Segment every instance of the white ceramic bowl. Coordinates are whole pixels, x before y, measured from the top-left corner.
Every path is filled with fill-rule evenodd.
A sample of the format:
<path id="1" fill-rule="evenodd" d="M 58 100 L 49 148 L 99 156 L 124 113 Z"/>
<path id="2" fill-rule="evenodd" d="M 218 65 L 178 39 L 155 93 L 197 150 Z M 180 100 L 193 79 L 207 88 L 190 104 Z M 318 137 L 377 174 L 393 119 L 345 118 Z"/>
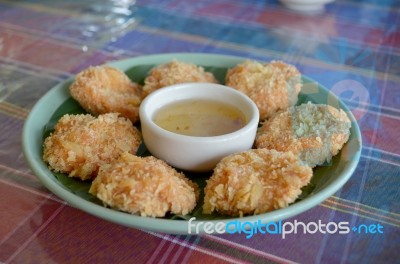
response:
<path id="1" fill-rule="evenodd" d="M 296 11 L 305 12 L 315 12 L 323 10 L 325 5 L 334 1 L 335 0 L 279 0 L 288 8 Z"/>
<path id="2" fill-rule="evenodd" d="M 141 104 L 140 109 L 140 116 L 142 133 L 145 145 L 152 155 L 165 161 L 172 166 L 185 170 L 199 172 L 212 170 L 215 166 L 223 157 L 233 153 L 250 149 L 254 142 L 259 119 L 259 114 L 258 109 L 252 100 L 244 94 L 232 88 L 218 84 L 206 83 L 185 83 L 162 88 L 152 93 L 145 98 Z M 168 131 L 155 124 L 153 120 L 155 113 L 161 108 L 167 105 L 183 100 L 189 100 L 192 99 L 202 99 L 218 101 L 232 105 L 241 111 L 246 117 L 246 125 L 240 129 L 228 134 L 207 137 L 182 135 Z"/>

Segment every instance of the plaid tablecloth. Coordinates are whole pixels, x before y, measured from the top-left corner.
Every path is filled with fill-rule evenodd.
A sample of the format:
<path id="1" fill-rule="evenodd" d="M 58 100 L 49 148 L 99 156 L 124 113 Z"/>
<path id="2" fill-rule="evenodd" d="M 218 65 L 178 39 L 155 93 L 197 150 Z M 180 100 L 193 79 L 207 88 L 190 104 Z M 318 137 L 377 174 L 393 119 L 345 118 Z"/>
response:
<path id="1" fill-rule="evenodd" d="M 400 143 L 400 0 L 339 0 L 327 5 L 324 13 L 310 15 L 290 11 L 274 0 L 197 0 L 146 0 L 74 1 L 31 0 L 8 1 L 0 0 L 0 244 L 0 262 L 9 263 L 272 263 L 400 263 L 400 257 Z M 243 234 L 207 235 L 194 236 L 161 234 L 133 229 L 108 222 L 71 207 L 44 188 L 29 168 L 22 154 L 21 133 L 25 118 L 38 99 L 55 85 L 87 67 L 113 60 L 141 55 L 172 52 L 199 52 L 236 55 L 263 61 L 279 59 L 296 65 L 302 73 L 326 86 L 349 106 L 356 117 L 362 133 L 363 145 L 361 160 L 355 172 L 343 188 L 319 205 L 287 221 L 318 222 L 334 222 L 347 221 L 351 225 L 382 226 L 381 232 L 338 234 L 297 234 L 284 238 L 272 235 L 256 235 L 247 240 Z"/>

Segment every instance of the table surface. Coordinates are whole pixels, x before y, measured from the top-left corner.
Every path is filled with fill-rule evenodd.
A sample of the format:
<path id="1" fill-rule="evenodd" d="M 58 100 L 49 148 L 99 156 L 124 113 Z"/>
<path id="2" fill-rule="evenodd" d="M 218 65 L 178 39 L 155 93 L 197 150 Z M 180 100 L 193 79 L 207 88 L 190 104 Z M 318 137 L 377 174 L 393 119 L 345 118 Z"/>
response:
<path id="1" fill-rule="evenodd" d="M 9 263 L 268 263 L 398 263 L 400 244 L 400 145 L 398 141 L 400 135 L 400 0 L 339 0 L 328 5 L 321 14 L 303 14 L 291 11 L 272 0 L 206 0 L 70 1 L 33 0 L 7 1 L 0 0 L 0 154 L 0 262 Z M 265 61 L 280 59 L 296 65 L 302 73 L 316 80 L 336 94 L 349 106 L 356 117 L 362 133 L 363 147 L 360 163 L 349 181 L 334 195 L 310 210 L 285 221 L 322 222 L 348 222 L 352 225 L 382 226 L 381 232 L 338 234 L 293 234 L 283 239 L 279 236 L 258 234 L 247 240 L 243 234 L 208 235 L 192 236 L 163 234 L 138 230 L 105 221 L 73 208 L 48 191 L 31 172 L 22 154 L 21 134 L 25 119 L 37 100 L 55 85 L 89 66 L 119 59 L 143 55 L 169 52 L 198 52 L 235 55 Z"/>

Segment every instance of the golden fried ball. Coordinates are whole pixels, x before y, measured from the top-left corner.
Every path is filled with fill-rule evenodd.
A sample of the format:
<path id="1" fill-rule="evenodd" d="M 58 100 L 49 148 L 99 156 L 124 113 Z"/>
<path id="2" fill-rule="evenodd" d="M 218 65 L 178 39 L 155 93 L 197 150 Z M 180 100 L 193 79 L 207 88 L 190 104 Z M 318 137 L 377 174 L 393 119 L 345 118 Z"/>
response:
<path id="1" fill-rule="evenodd" d="M 149 74 L 145 79 L 143 89 L 143 93 L 144 97 L 156 90 L 166 86 L 182 83 L 191 82 L 203 82 L 216 83 L 218 82 L 215 78 L 211 72 L 205 72 L 203 68 L 196 65 L 192 63 L 182 62 L 175 60 L 171 62 L 166 64 L 162 64 L 155 67 L 151 70 Z"/>
<path id="2" fill-rule="evenodd" d="M 138 157 L 124 152 L 119 159 L 110 164 L 101 167 L 97 177 L 93 182 L 89 192 L 97 197 L 110 207 L 133 214 L 139 213 L 141 216 L 162 217 L 168 212 L 175 214 L 185 215 L 191 212 L 196 205 L 199 193 L 198 186 L 185 177 L 182 173 L 179 173 L 165 162 L 152 156 L 146 157 Z"/>
<path id="3" fill-rule="evenodd" d="M 141 87 L 137 84 L 133 82 L 119 69 L 109 66 L 104 65 L 100 66 L 91 67 L 79 73 L 70 88 L 70 92 L 72 97 L 79 102 L 82 107 L 91 114 L 96 115 L 113 112 L 117 112 L 129 119 L 134 123 L 139 120 L 139 108 L 141 101 Z"/>
<path id="4" fill-rule="evenodd" d="M 330 161 L 332 156 L 336 155 L 347 141 L 349 137 L 351 124 L 350 120 L 343 110 L 339 110 L 331 106 L 325 105 L 308 103 L 298 106 L 292 107 L 288 110 L 279 113 L 274 116 L 263 124 L 259 129 L 257 133 L 255 144 L 257 148 L 261 148 L 274 149 L 280 151 L 290 151 L 297 155 L 306 164 L 312 167 L 323 164 L 326 161 Z"/>
<path id="5" fill-rule="evenodd" d="M 258 214 L 286 207 L 295 200 L 301 193 L 301 188 L 309 183 L 313 173 L 311 167 L 299 165 L 298 157 L 290 152 L 279 152 L 274 150 L 262 149 L 254 149 L 243 152 L 230 155 L 222 159 L 217 165 L 211 178 L 207 181 L 203 209 L 203 213 L 209 214 L 215 211 L 224 214 L 235 216 L 242 216 L 246 214 Z"/>
<path id="6" fill-rule="evenodd" d="M 132 124 L 128 119 L 121 117 L 116 113 L 110 113 L 108 114 L 100 115 L 96 118 L 88 114 L 74 115 L 64 115 L 58 122 L 53 133 L 45 139 L 43 158 L 49 165 L 50 169 L 56 172 L 66 173 L 71 177 L 76 177 L 84 180 L 96 177 L 98 170 L 101 165 L 106 164 L 119 157 L 120 154 L 124 152 L 136 153 L 141 141 L 141 133 Z"/>
<path id="7" fill-rule="evenodd" d="M 228 70 L 225 80 L 225 84 L 242 92 L 249 96 L 254 101 L 258 108 L 260 113 L 260 120 L 263 120 L 271 116 L 280 110 L 286 109 L 290 106 L 295 105 L 297 101 L 297 97 L 302 87 L 301 76 L 300 72 L 293 66 L 280 61 L 272 61 L 266 64 L 262 64 L 256 61 L 248 60 Z"/>

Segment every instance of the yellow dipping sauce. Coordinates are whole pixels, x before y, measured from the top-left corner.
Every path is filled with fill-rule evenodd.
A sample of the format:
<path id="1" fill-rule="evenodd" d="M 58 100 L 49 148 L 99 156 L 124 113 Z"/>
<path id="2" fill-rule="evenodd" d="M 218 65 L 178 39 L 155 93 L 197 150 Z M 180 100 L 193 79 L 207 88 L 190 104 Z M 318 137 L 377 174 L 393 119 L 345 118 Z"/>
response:
<path id="1" fill-rule="evenodd" d="M 246 117 L 240 110 L 231 105 L 222 102 L 209 100 L 203 99 L 205 100 L 184 100 L 164 106 L 155 113 L 153 120 L 157 125 L 166 130 L 183 135 L 203 137 L 223 135 L 233 132 L 245 126 L 246 122 Z"/>

